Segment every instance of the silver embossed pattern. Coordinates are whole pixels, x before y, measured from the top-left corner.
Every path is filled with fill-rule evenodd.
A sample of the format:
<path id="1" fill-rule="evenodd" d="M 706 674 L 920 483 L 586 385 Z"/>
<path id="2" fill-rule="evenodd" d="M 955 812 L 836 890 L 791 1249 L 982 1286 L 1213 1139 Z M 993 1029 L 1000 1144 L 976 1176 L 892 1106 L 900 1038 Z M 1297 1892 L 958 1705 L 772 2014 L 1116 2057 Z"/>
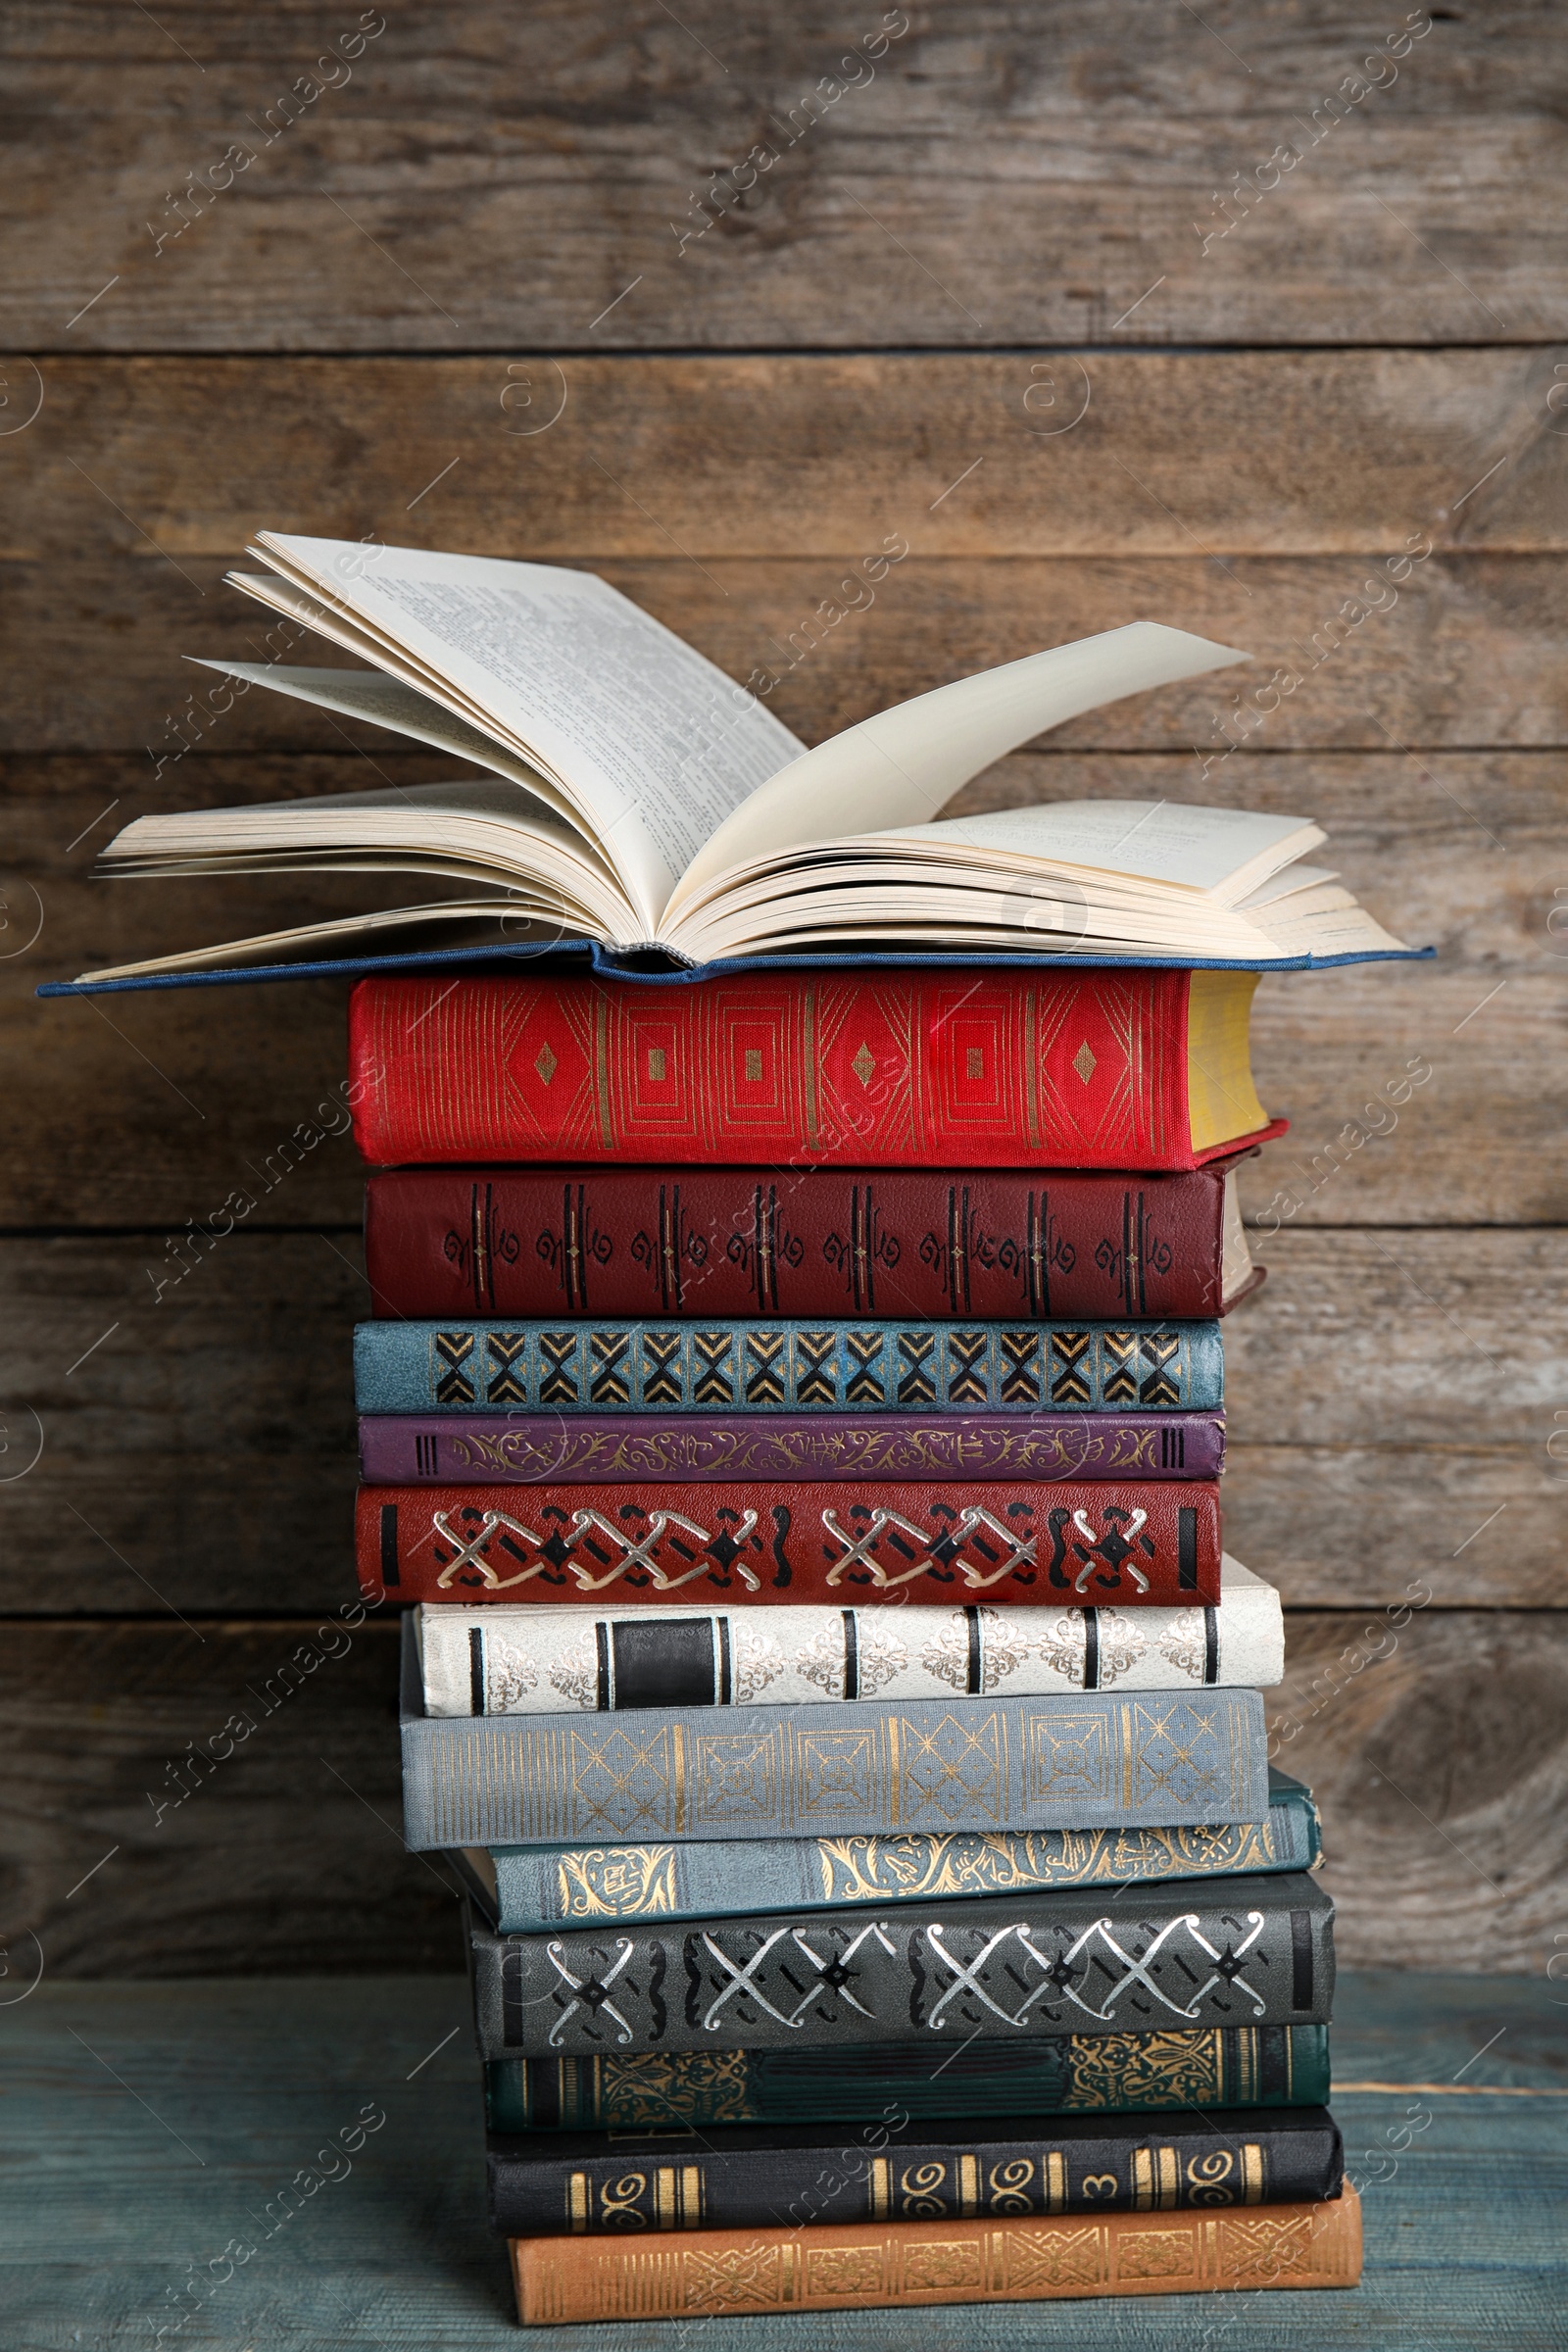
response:
<path id="1" fill-rule="evenodd" d="M 1279 1683 L 1283 1669 L 1283 1628 L 1278 1593 L 1228 1556 L 1223 1561 L 1221 1608 L 1045 1608 L 984 1604 L 936 1607 L 874 1601 L 853 1606 L 771 1606 L 765 1612 L 669 1607 L 603 1617 L 567 1605 L 425 1605 L 417 1613 L 426 1713 L 431 1716 L 586 1713 L 675 1704 L 740 1708 L 858 1700 L 992 1698 L 1085 1690 L 1173 1690 L 1208 1685 L 1261 1689 Z"/>

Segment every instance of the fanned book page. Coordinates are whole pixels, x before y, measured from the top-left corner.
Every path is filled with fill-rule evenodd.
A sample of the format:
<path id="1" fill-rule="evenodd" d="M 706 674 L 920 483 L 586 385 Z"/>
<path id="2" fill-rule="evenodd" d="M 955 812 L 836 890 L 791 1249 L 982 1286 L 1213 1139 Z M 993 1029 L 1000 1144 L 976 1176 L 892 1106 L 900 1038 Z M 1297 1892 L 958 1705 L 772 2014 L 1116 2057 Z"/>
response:
<path id="1" fill-rule="evenodd" d="M 107 847 L 99 871 L 120 877 L 338 871 L 411 877 L 409 902 L 96 971 L 83 984 L 417 951 L 585 944 L 616 952 L 661 951 L 677 965 L 841 950 L 1268 963 L 1407 953 L 1326 871 L 1298 863 L 1325 836 L 1309 820 L 1164 803 L 1067 802 L 987 817 L 939 821 L 939 811 L 970 777 L 1007 752 L 1089 709 L 1249 659 L 1234 649 L 1147 620 L 942 685 L 808 750 L 761 702 L 601 578 L 563 566 L 263 533 L 251 551 L 267 571 L 230 574 L 231 584 L 370 666 L 357 669 L 210 662 L 230 676 L 393 731 L 490 771 L 490 779 L 135 819 Z"/>

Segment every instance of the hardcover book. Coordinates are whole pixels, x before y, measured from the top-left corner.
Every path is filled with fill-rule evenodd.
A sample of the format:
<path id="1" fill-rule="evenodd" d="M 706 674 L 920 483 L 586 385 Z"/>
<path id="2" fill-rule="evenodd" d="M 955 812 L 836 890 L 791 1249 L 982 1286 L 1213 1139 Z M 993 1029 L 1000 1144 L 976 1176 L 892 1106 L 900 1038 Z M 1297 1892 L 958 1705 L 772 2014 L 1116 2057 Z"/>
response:
<path id="1" fill-rule="evenodd" d="M 1224 1463 L 1224 1414 L 1100 1413 L 838 1415 L 698 1415 L 650 1410 L 636 1417 L 517 1413 L 386 1414 L 362 1416 L 359 1426 L 361 1477 L 370 1485 L 542 1483 L 627 1484 L 660 1481 L 920 1479 L 1099 1481 L 1220 1477 Z"/>
<path id="2" fill-rule="evenodd" d="M 1060 2035 L 1019 2043 L 975 2041 L 949 2052 L 938 2069 L 919 2046 L 875 2044 L 819 2049 L 659 2051 L 493 2060 L 484 2069 L 487 2119 L 497 2132 L 680 2130 L 730 2124 L 837 2121 L 881 2124 L 900 2112 L 920 2119 L 990 2114 L 1030 2118 L 1054 2113 L 1132 2112 L 1324 2104 L 1330 2087 L 1328 2029 L 1322 2025 L 1157 2029 L 1145 2033 Z"/>
<path id="3" fill-rule="evenodd" d="M 589 2235 L 885 2222 L 940 2222 L 958 2218 L 1248 2207 L 1339 2196 L 1344 2172 L 1340 2132 L 1325 2109 L 1221 2110 L 1167 2118 L 1152 2132 L 1145 2119 L 1091 2115 L 1045 2130 L 1001 2116 L 916 2128 L 895 2104 L 889 2116 L 852 2135 L 823 2123 L 731 2126 L 672 2147 L 670 2132 L 490 2136 L 487 2169 L 492 2227 L 510 2236 Z"/>
<path id="4" fill-rule="evenodd" d="M 971 2037 L 1012 2043 L 1060 2035 L 1241 2025 L 1327 2023 L 1333 1995 L 1332 1901 L 1311 1877 L 1288 1875 L 1140 1887 L 1119 1897 L 1098 1887 L 917 1905 L 881 1918 L 777 1912 L 679 1926 L 647 1922 L 631 1933 L 573 1927 L 551 1936 L 500 1936 L 469 1914 L 476 2023 L 485 2059 L 616 2051 L 850 2047 L 892 2042 L 922 2044 L 933 2063 Z"/>
<path id="5" fill-rule="evenodd" d="M 375 1315 L 386 1318 L 610 1316 L 707 1319 L 776 1315 L 799 1318 L 887 1314 L 937 1319 L 1215 1318 L 1263 1279 L 1251 1263 L 1231 1168 L 1216 1164 L 1176 1175 L 1062 1174 L 1046 1184 L 1012 1172 L 598 1166 L 575 1169 L 413 1169 L 371 1175 L 366 1187 L 366 1259 Z"/>
<path id="6" fill-rule="evenodd" d="M 1249 1066 L 1248 1026 L 1255 976 L 1239 972 L 1099 970 L 1035 978 L 980 971 L 829 971 L 813 967 L 678 984 L 609 982 L 570 973 L 362 979 L 350 999 L 350 1055 L 355 1138 L 372 1165 L 511 1160 L 782 1163 L 795 1168 L 838 1160 L 862 1168 L 1189 1170 L 1284 1131 L 1261 1107 Z"/>
<path id="7" fill-rule="evenodd" d="M 426 1714 L 437 1717 L 633 1711 L 677 1705 L 748 1707 L 842 1700 L 1030 1695 L 1057 1690 L 1167 1690 L 1222 1684 L 1267 1689 L 1282 1680 L 1285 1637 L 1278 1593 L 1226 1555 L 1218 1608 L 1006 1610 L 992 1605 L 839 1608 L 808 1604 L 760 1612 L 753 1606 L 692 1614 L 673 1608 L 620 1618 L 549 1605 L 482 1609 L 421 1606 L 416 1616 Z"/>
<path id="8" fill-rule="evenodd" d="M 360 1489 L 357 1506 L 357 1554 L 362 1593 L 369 1600 L 482 1601 L 501 1595 L 585 1607 L 607 1593 L 617 1608 L 744 1596 L 754 1605 L 859 1601 L 882 1595 L 932 1603 L 982 1594 L 1012 1605 L 1186 1609 L 1219 1600 L 1221 1548 L 1218 1487 L 1208 1483 L 934 1485 L 879 1481 L 813 1488 L 797 1482 L 593 1487 Z"/>
<path id="9" fill-rule="evenodd" d="M 707 2313 L 727 2315 L 961 2305 L 1173 2293 L 1354 2287 L 1360 2278 L 1362 2251 L 1360 2202 L 1348 2182 L 1335 2200 L 1215 2212 L 1118 2212 L 1095 2218 L 1014 2218 L 885 2223 L 803 2230 L 795 2227 L 684 2232 L 632 2243 L 577 2233 L 509 2240 L 519 2322 L 524 2326 L 645 2320 Z"/>
<path id="10" fill-rule="evenodd" d="M 687 963 L 819 944 L 975 944 L 1048 956 L 1074 949 L 1268 961 L 1399 951 L 1330 874 L 1300 862 L 1326 836 L 1303 819 L 1169 804 L 1076 802 L 947 823 L 929 821 L 956 789 L 1001 754 L 1088 708 L 1247 659 L 1236 651 L 1147 620 L 937 688 L 808 751 L 769 710 L 756 681 L 740 687 L 602 579 L 571 568 L 264 532 L 251 552 L 269 572 L 229 575 L 231 584 L 372 665 L 356 671 L 220 662 L 224 673 L 437 746 L 488 771 L 482 778 L 264 807 L 141 817 L 111 841 L 100 870 L 123 874 L 320 870 L 442 876 L 446 893 L 415 903 L 118 968 L 121 977 L 265 960 L 409 933 L 449 942 L 575 938 L 663 953 Z"/>
<path id="11" fill-rule="evenodd" d="M 1316 1809 L 1308 1788 L 1270 1767 L 1267 1815 L 1261 1823 L 1078 1831 L 908 1834 L 676 1842 L 470 1847 L 452 1855 L 485 1916 L 504 1933 L 546 1933 L 565 1925 L 746 1915 L 754 1909 L 759 1886 L 791 1910 L 838 1909 L 1098 1885 L 1113 1894 L 1127 1886 L 1256 1872 L 1316 1870 L 1321 1852 Z"/>
<path id="12" fill-rule="evenodd" d="M 414 1625 L 403 1628 L 402 1736 L 406 1840 L 412 1848 L 918 1833 L 1262 1823 L 1268 1810 L 1266 1739 L 1259 1693 L 1223 1688 L 1199 1693 L 1058 1693 L 1030 1698 L 845 1702 L 790 1707 L 674 1709 L 640 1717 L 432 1719 L 424 1714 Z"/>
<path id="13" fill-rule="evenodd" d="M 369 1322 L 355 1328 L 356 1406 L 364 1414 L 514 1409 L 530 1414 L 764 1413 L 1002 1413 L 1215 1410 L 1223 1403 L 1223 1343 L 1215 1322 L 1129 1325 L 729 1322 L 716 1326 L 574 1320 L 557 1324 Z"/>

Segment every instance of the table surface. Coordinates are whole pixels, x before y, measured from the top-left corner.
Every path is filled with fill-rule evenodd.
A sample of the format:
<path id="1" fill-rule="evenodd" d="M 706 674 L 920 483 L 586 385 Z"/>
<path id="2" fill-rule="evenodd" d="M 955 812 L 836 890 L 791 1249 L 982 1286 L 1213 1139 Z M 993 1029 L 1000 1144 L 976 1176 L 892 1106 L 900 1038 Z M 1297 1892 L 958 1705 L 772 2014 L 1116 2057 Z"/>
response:
<path id="1" fill-rule="evenodd" d="M 479 2097 L 466 1982 L 452 1977 L 385 1977 L 40 1984 L 26 1993 L 26 1948 L 12 1948 L 0 1977 L 1 2346 L 11 2352 L 221 2346 L 236 2352 L 315 2352 L 318 2347 L 461 2352 L 527 2341 L 547 2352 L 586 2352 L 590 2345 L 682 2352 L 700 2324 L 703 2352 L 1004 2352 L 1057 2341 L 1082 2352 L 1212 2352 L 1226 2343 L 1274 2352 L 1446 2352 L 1450 2346 L 1563 2347 L 1568 2337 L 1564 2185 L 1568 2178 L 1568 1988 L 1536 1979 L 1369 1973 L 1342 1975 L 1334 2030 L 1336 2106 L 1352 2173 L 1365 2183 L 1366 2276 L 1357 2291 L 856 2313 L 516 2331 L 501 2244 L 485 2228 Z M 373 2126 L 354 2154 L 324 2155 L 363 2120 Z M 283 2193 L 303 2171 L 321 2183 L 295 2206 Z"/>

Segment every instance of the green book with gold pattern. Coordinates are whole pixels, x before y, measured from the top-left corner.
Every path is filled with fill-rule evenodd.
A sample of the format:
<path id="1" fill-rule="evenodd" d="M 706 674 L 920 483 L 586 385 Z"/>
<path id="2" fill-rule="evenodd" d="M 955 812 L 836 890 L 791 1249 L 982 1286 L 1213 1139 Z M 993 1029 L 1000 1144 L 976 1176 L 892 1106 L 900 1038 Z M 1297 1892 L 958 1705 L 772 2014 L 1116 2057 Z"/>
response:
<path id="1" fill-rule="evenodd" d="M 993 1896 L 1090 1885 L 1118 1886 L 1177 1879 L 1311 1870 L 1320 1862 L 1318 1816 L 1308 1788 L 1271 1768 L 1267 1818 L 1262 1823 L 1198 1828 L 1143 1828 L 1023 1833 L 901 1835 L 593 1845 L 525 1845 L 464 1849 L 457 1859 L 482 1911 L 503 1934 L 528 1934 L 594 1922 L 743 1916 L 756 1910 L 759 1888 L 766 1888 L 769 1909 L 814 1910 L 972 1895 Z"/>
<path id="2" fill-rule="evenodd" d="M 803 2121 L 883 2122 L 891 2111 L 925 2119 L 978 2114 L 1016 2115 L 1321 2105 L 1330 2090 L 1328 2029 L 1309 2025 L 1157 2030 L 1111 2034 L 1072 2034 L 1010 2045 L 973 2041 L 934 2067 L 929 2052 L 898 2045 L 761 2050 L 614 2053 L 491 2061 L 484 2069 L 488 2119 L 492 2131 L 620 2131 Z"/>

